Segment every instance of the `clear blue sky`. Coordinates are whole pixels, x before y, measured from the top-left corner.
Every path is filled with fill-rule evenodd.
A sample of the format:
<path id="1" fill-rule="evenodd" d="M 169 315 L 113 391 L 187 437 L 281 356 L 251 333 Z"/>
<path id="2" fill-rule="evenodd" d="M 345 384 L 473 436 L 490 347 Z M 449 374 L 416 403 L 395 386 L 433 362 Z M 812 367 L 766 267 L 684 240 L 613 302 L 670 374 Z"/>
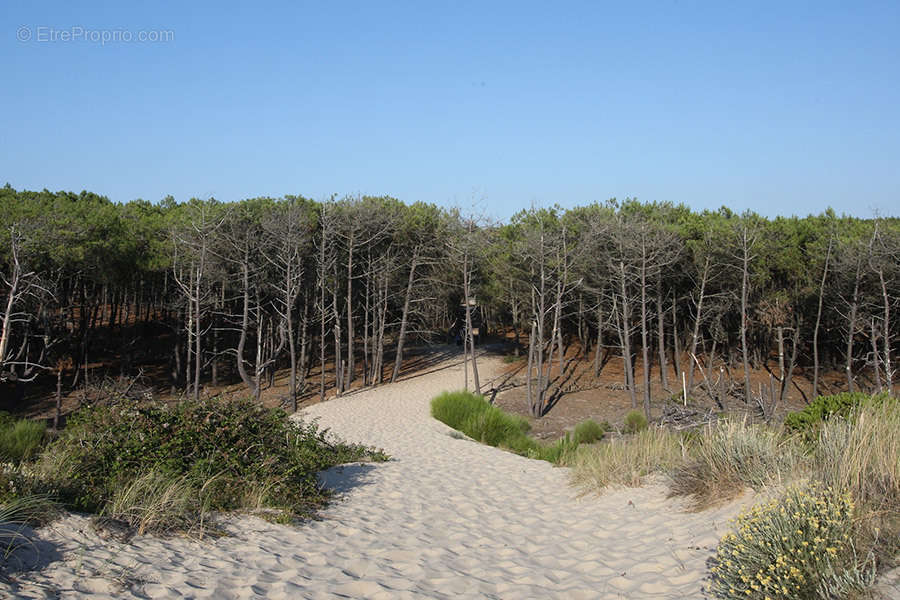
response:
<path id="1" fill-rule="evenodd" d="M 468 207 L 475 201 L 489 214 L 503 218 L 531 204 L 573 206 L 613 197 L 684 203 L 698 210 L 726 205 L 738 211 L 750 208 L 767 215 L 818 213 L 827 206 L 859 216 L 900 213 L 900 3 L 784 2 L 529 3 L 471 2 L 50 2 L 6 2 L 1 18 L 0 180 L 20 189 L 91 190 L 116 200 L 207 197 L 229 200 L 262 195 L 300 194 L 319 199 L 333 194 L 389 194 L 402 200 Z M 139 34 L 170 31 L 173 41 L 139 42 Z M 133 40 L 102 43 L 103 32 Z"/>

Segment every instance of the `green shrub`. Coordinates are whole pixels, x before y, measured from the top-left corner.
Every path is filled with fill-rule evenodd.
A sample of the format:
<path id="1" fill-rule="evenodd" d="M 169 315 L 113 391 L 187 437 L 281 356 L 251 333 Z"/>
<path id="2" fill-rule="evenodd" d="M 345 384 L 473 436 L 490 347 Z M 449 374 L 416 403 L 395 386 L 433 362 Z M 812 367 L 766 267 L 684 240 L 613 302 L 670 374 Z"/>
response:
<path id="1" fill-rule="evenodd" d="M 0 418 L 0 461 L 12 462 L 17 463 L 35 456 L 43 444 L 46 432 L 46 427 L 45 423 L 26 420 L 15 420 L 5 416 Z"/>
<path id="2" fill-rule="evenodd" d="M 626 414 L 624 421 L 624 432 L 631 434 L 637 433 L 644 430 L 648 427 L 648 420 L 642 411 L 638 410 L 633 410 Z"/>
<path id="3" fill-rule="evenodd" d="M 491 406 L 482 396 L 464 391 L 443 392 L 431 401 L 431 413 L 434 418 L 446 424 L 453 429 L 462 430 L 463 425 L 473 414 L 485 411 Z"/>
<path id="4" fill-rule="evenodd" d="M 762 425 L 749 424 L 745 419 L 724 419 L 707 426 L 695 440 L 692 460 L 675 471 L 672 484 L 672 494 L 693 496 L 696 508 L 701 508 L 711 503 L 729 500 L 748 486 L 758 490 L 767 484 L 781 481 L 793 472 L 800 460 L 799 452 L 790 438 L 785 437 L 778 431 Z"/>
<path id="5" fill-rule="evenodd" d="M 187 400 L 172 406 L 146 405 L 125 401 L 109 406 L 86 407 L 71 418 L 68 427 L 46 449 L 34 467 L 39 486 L 55 489 L 66 507 L 82 511 L 130 514 L 128 506 L 141 504 L 143 495 L 151 507 L 190 489 L 193 504 L 224 510 L 248 508 L 247 499 L 256 496 L 250 492 L 266 485 L 266 503 L 295 515 L 307 515 L 328 498 L 317 482 L 316 472 L 340 463 L 367 459 L 384 460 L 387 456 L 374 449 L 337 442 L 313 424 L 292 422 L 282 410 L 266 409 L 247 399 L 221 401 L 215 399 L 199 401 Z M 128 520 L 147 521 L 146 515 Z"/>
<path id="6" fill-rule="evenodd" d="M 610 428 L 609 424 L 605 422 L 601 424 L 591 419 L 588 419 L 576 425 L 572 436 L 577 444 L 590 444 L 601 439 Z"/>
<path id="7" fill-rule="evenodd" d="M 817 397 L 811 404 L 800 411 L 789 413 L 785 418 L 785 425 L 788 430 L 800 433 L 809 439 L 814 438 L 819 426 L 825 421 L 834 416 L 848 417 L 852 412 L 863 403 L 868 401 L 881 402 L 888 398 L 887 394 L 872 396 L 859 392 L 845 392 L 834 395 L 822 396 Z"/>
<path id="8" fill-rule="evenodd" d="M 507 413 L 487 402 L 483 397 L 467 392 L 459 391 L 442 393 L 432 400 L 431 407 L 432 416 L 475 440 L 485 444 L 506 449 L 523 456 L 547 461 L 556 464 L 567 464 L 573 459 L 575 452 L 582 440 L 596 441 L 604 432 L 603 426 L 592 421 L 585 421 L 578 426 L 574 435 L 569 434 L 551 444 L 542 444 L 526 435 L 530 427 L 527 420 L 520 416 Z"/>
<path id="9" fill-rule="evenodd" d="M 874 580 L 874 567 L 870 561 L 858 557 L 852 542 L 855 507 L 850 495 L 838 493 L 831 488 L 812 487 L 807 489 L 794 487 L 789 489 L 781 498 L 752 507 L 737 518 L 734 531 L 724 536 L 718 546 L 713 574 L 712 591 L 720 598 L 777 599 L 845 598 L 850 592 L 863 590 Z"/>

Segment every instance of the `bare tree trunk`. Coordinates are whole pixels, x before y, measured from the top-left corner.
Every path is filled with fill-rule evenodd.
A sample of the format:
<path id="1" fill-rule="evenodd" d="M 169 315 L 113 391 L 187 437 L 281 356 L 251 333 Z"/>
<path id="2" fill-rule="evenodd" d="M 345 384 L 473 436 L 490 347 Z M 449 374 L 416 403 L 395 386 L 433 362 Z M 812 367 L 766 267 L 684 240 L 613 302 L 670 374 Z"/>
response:
<path id="1" fill-rule="evenodd" d="M 893 394 L 893 370 L 891 358 L 891 342 L 890 319 L 890 298 L 887 288 L 883 269 L 879 269 L 878 273 L 881 287 L 883 303 L 883 355 L 882 360 L 884 368 L 886 386 L 888 393 Z M 876 356 L 878 354 L 876 349 Z"/>
<path id="2" fill-rule="evenodd" d="M 682 377 L 683 370 L 681 364 L 681 349 L 678 331 L 676 304 L 675 299 L 673 295 L 672 308 L 672 325 L 673 347 L 673 363 L 675 371 L 676 380 Z"/>
<path id="3" fill-rule="evenodd" d="M 603 343 L 603 323 L 602 301 L 598 299 L 598 303 L 596 311 L 597 328 L 596 349 L 593 368 L 594 372 L 594 377 L 598 378 L 600 374 L 601 362 L 601 355 Z"/>
<path id="4" fill-rule="evenodd" d="M 53 430 L 58 431 L 61 413 L 62 397 L 62 381 L 63 371 L 62 362 L 60 361 L 57 366 L 57 372 L 55 412 L 53 422 Z"/>
<path id="5" fill-rule="evenodd" d="M 637 400 L 633 377 L 632 353 L 631 351 L 629 313 L 629 304 L 627 298 L 626 281 L 625 274 L 624 263 L 620 261 L 620 271 L 621 307 L 619 316 L 619 334 L 624 363 L 625 377 L 626 386 L 629 390 L 633 410 L 637 408 Z"/>
<path id="6" fill-rule="evenodd" d="M 861 266 L 862 261 L 858 259 L 855 277 L 854 286 L 850 308 L 850 313 L 848 319 L 848 325 L 845 369 L 848 386 L 848 391 L 852 393 L 854 390 L 854 384 L 852 371 L 853 341 L 856 329 L 856 319 L 857 313 Z"/>
<path id="7" fill-rule="evenodd" d="M 535 415 L 537 411 L 537 404 L 534 397 L 532 387 L 535 342 L 536 328 L 536 323 L 532 321 L 531 333 L 529 337 L 528 362 L 526 384 L 526 391 L 529 402 L 531 414 Z"/>
<path id="8" fill-rule="evenodd" d="M 658 285 L 656 303 L 657 307 L 658 347 L 660 374 L 660 382 L 663 389 L 669 390 L 668 384 L 664 324 L 665 312 L 663 308 L 662 279 L 661 270 L 658 279 Z"/>
<path id="9" fill-rule="evenodd" d="M 642 391 L 644 410 L 648 420 L 651 418 L 650 401 L 650 372 L 648 338 L 647 315 L 647 294 L 646 296 L 647 283 L 646 279 L 647 269 L 646 242 L 642 241 L 641 247 L 642 259 L 640 273 L 641 299 L 641 335 L 643 371 L 642 374 Z"/>
<path id="10" fill-rule="evenodd" d="M 246 260 L 241 265 L 243 292 L 243 301 L 242 318 L 240 335 L 236 353 L 236 364 L 239 375 L 244 384 L 249 388 L 251 394 L 255 397 L 257 396 L 258 381 L 252 380 L 246 369 L 244 361 L 244 355 L 249 327 L 250 288 L 249 279 L 249 267 Z"/>
<path id="11" fill-rule="evenodd" d="M 398 336 L 395 361 L 394 367 L 390 382 L 395 382 L 398 378 L 402 363 L 402 354 L 408 325 L 410 304 L 417 265 L 419 249 L 417 245 L 413 252 L 402 312 L 400 328 Z"/>
<path id="12" fill-rule="evenodd" d="M 351 227 L 351 233 L 348 245 L 347 280 L 347 297 L 346 301 L 347 311 L 347 334 L 348 338 L 346 372 L 346 388 L 349 389 L 355 377 L 354 350 L 354 335 L 353 302 L 352 294 L 353 272 L 354 236 L 354 231 Z"/>
<path id="13" fill-rule="evenodd" d="M 337 289 L 336 284 L 332 291 L 332 305 L 334 325 L 333 330 L 335 353 L 335 379 L 336 395 L 340 396 L 344 390 L 344 362 L 342 356 L 340 317 L 338 307 Z M 335 284 L 337 281 L 337 267 L 335 262 L 334 271 L 334 276 Z"/>
<path id="14" fill-rule="evenodd" d="M 703 302 L 705 297 L 705 291 L 709 273 L 710 265 L 710 258 L 707 254 L 702 272 L 699 295 L 696 305 L 696 310 L 690 348 L 690 356 L 696 356 L 697 347 L 699 339 L 699 333 L 702 317 Z M 687 388 L 689 394 L 693 388 L 694 374 L 694 363 L 689 363 L 687 378 Z"/>
<path id="15" fill-rule="evenodd" d="M 469 343 L 469 347 L 471 351 L 471 355 L 473 378 L 473 382 L 476 394 L 480 394 L 480 384 L 474 345 L 474 338 L 472 326 L 471 311 L 471 306 L 469 300 L 471 292 L 470 271 L 469 267 L 468 254 L 465 255 L 463 267 L 465 307 L 466 330 Z"/>
<path id="16" fill-rule="evenodd" d="M 813 333 L 813 397 L 819 396 L 819 357 L 818 336 L 822 317 L 825 285 L 827 279 L 833 243 L 833 234 L 829 239 L 820 285 L 818 297 L 817 315 Z"/>
<path id="17" fill-rule="evenodd" d="M 872 316 L 870 324 L 870 337 L 872 348 L 872 357 L 873 371 L 876 384 L 876 388 L 879 394 L 883 392 L 879 363 L 880 352 L 879 352 L 877 336 L 877 330 L 874 316 Z"/>
<path id="18" fill-rule="evenodd" d="M 749 405 L 751 392 L 750 387 L 750 369 L 748 357 L 747 335 L 748 321 L 747 317 L 748 307 L 750 248 L 750 242 L 748 238 L 748 233 L 745 227 L 742 231 L 742 249 L 743 253 L 742 262 L 741 314 L 741 330 L 740 330 L 742 354 L 742 360 L 744 372 L 744 397 L 745 403 Z"/>

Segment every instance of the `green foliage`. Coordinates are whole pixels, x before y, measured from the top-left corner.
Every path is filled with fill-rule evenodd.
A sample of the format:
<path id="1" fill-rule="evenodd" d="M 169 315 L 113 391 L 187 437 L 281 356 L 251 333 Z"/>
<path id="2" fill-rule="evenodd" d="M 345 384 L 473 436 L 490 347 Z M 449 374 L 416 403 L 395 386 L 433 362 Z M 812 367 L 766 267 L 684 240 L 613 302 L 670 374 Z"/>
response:
<path id="1" fill-rule="evenodd" d="M 590 418 L 576 425 L 573 434 L 573 438 L 577 444 L 590 444 L 601 439 L 611 428 L 608 422 L 598 423 Z"/>
<path id="2" fill-rule="evenodd" d="M 221 401 L 214 399 L 199 401 L 186 400 L 172 406 L 145 405 L 123 400 L 110 406 L 85 407 L 74 416 L 59 438 L 48 446 L 36 464 L 36 485 L 56 490 L 65 507 L 92 512 L 109 511 L 154 497 L 159 501 L 189 495 L 193 506 L 227 510 L 259 507 L 246 505 L 249 497 L 254 503 L 281 509 L 295 515 L 309 514 L 328 497 L 317 483 L 316 473 L 333 465 L 356 460 L 386 460 L 384 453 L 370 448 L 337 442 L 313 424 L 291 422 L 283 411 L 263 408 L 248 399 Z M 266 489 L 262 503 L 256 490 Z M 187 506 L 183 501 L 173 502 L 175 506 Z"/>
<path id="3" fill-rule="evenodd" d="M 805 488 L 792 487 L 781 498 L 753 507 L 739 516 L 735 523 L 735 531 L 724 536 L 718 546 L 711 590 L 720 598 L 785 599 L 843 598 L 870 585 L 874 577 L 874 564 L 858 557 L 852 542 L 855 507 L 850 494 L 837 492 L 831 488 Z"/>
<path id="4" fill-rule="evenodd" d="M 645 430 L 648 426 L 648 420 L 642 411 L 638 410 L 633 410 L 626 414 L 624 421 L 624 432 L 626 433 L 633 434 Z"/>
<path id="5" fill-rule="evenodd" d="M 580 443 L 590 443 L 600 438 L 605 432 L 604 426 L 589 420 L 579 424 L 574 435 L 567 434 L 562 438 L 551 444 L 543 445 L 527 435 L 530 426 L 527 420 L 520 416 L 507 413 L 489 403 L 481 396 L 463 391 L 443 393 L 432 400 L 431 407 L 432 416 L 473 439 L 491 446 L 504 448 L 520 455 L 547 461 L 556 464 L 564 464 L 570 461 Z"/>
<path id="6" fill-rule="evenodd" d="M 834 416 L 847 417 L 863 403 L 869 401 L 882 402 L 889 397 L 885 394 L 874 396 L 859 392 L 846 392 L 838 394 L 817 397 L 811 404 L 800 411 L 789 413 L 785 419 L 786 429 L 803 434 L 808 438 L 815 436 L 819 426 L 825 421 Z"/>
<path id="7" fill-rule="evenodd" d="M 27 420 L 16 420 L 4 413 L 0 413 L 0 461 L 18 463 L 32 457 L 38 452 L 45 440 L 46 427 L 44 423 Z"/>

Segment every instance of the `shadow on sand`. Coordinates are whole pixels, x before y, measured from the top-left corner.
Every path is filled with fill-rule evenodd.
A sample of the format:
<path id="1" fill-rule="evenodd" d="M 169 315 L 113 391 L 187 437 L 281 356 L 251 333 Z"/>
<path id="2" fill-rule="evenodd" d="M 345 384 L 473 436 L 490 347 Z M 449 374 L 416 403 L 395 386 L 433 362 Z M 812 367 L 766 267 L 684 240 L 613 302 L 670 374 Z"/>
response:
<path id="1" fill-rule="evenodd" d="M 349 464 L 336 466 L 321 472 L 317 475 L 320 484 L 325 488 L 330 490 L 339 495 L 347 493 L 355 488 L 367 485 L 373 482 L 374 475 L 373 472 L 377 466 L 370 463 L 353 463 Z"/>

